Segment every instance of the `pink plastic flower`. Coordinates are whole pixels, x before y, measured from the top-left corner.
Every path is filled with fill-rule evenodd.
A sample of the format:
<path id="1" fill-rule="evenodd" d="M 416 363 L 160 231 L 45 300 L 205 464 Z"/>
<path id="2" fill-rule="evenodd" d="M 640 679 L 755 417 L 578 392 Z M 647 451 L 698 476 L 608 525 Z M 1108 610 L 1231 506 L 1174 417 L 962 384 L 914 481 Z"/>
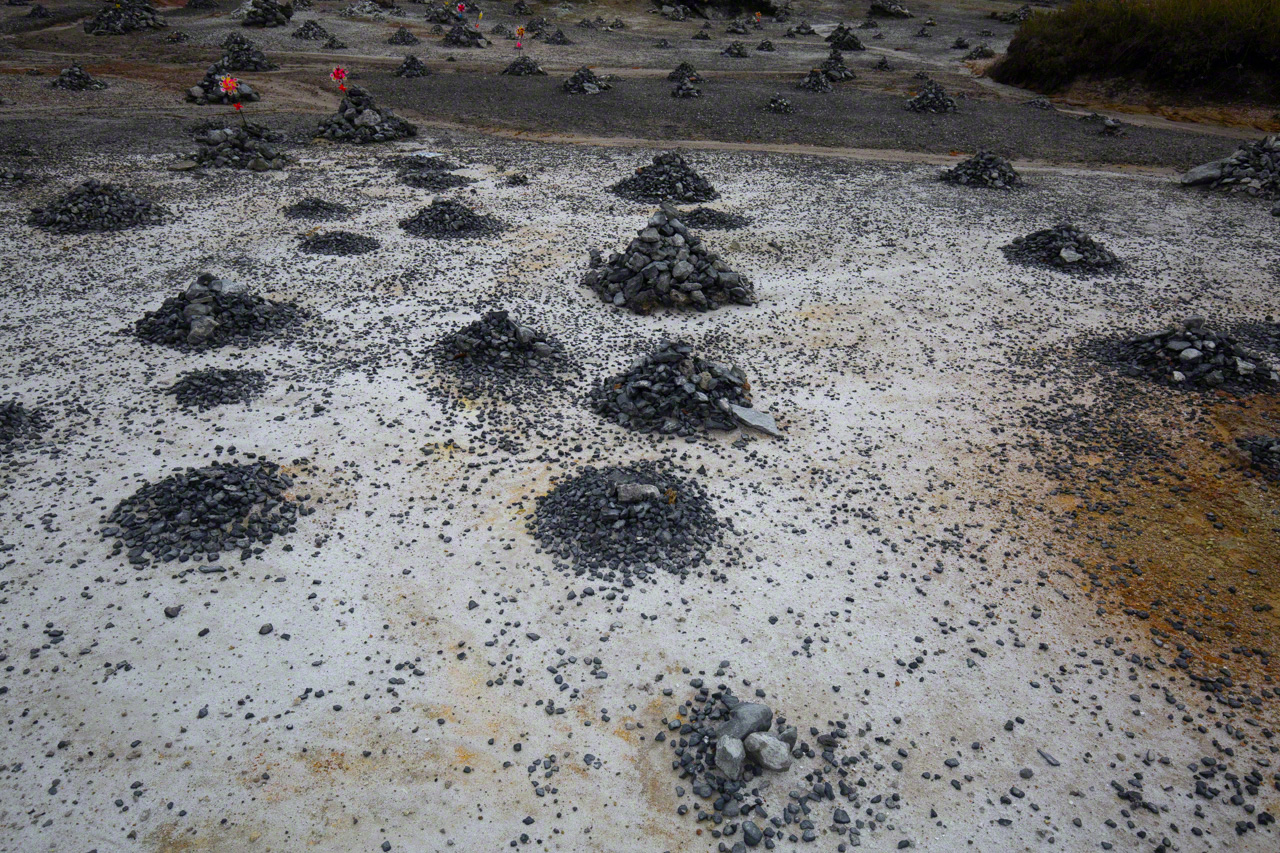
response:
<path id="1" fill-rule="evenodd" d="M 226 75 L 219 79 L 219 84 L 222 92 L 228 95 L 234 95 L 238 90 L 239 86 L 239 82 L 236 78 Z"/>
<path id="2" fill-rule="evenodd" d="M 347 77 L 347 73 L 345 69 L 339 66 L 334 68 L 330 75 L 332 80 L 338 84 L 340 91 L 346 91 L 344 82 Z"/>

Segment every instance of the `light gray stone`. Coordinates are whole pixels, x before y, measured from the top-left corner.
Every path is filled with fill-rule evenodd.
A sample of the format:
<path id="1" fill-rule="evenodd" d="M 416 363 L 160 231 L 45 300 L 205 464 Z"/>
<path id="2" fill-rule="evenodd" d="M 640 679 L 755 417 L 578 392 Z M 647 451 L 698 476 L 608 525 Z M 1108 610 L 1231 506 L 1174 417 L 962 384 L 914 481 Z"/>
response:
<path id="1" fill-rule="evenodd" d="M 730 719 L 722 724 L 716 731 L 717 737 L 728 737 L 735 738 L 740 740 L 755 732 L 767 731 L 771 725 L 773 716 L 772 710 L 763 704 L 743 702 L 732 709 Z"/>
<path id="2" fill-rule="evenodd" d="M 657 486 L 650 484 L 628 483 L 620 483 L 615 486 L 618 500 L 623 503 L 634 503 L 647 500 L 657 500 L 661 499 L 661 493 Z"/>
<path id="3" fill-rule="evenodd" d="M 790 751 L 786 743 L 767 733 L 758 732 L 748 735 L 744 742 L 747 753 L 768 770 L 779 772 L 790 769 L 792 762 Z"/>
<path id="4" fill-rule="evenodd" d="M 743 426 L 754 429 L 775 437 L 783 436 L 776 424 L 775 419 L 768 413 L 749 408 L 731 404 L 731 412 L 737 421 Z"/>
<path id="5" fill-rule="evenodd" d="M 210 336 L 216 328 L 218 324 L 211 317 L 205 316 L 201 316 L 192 320 L 189 333 L 186 341 L 191 344 L 198 344 L 202 342 Z"/>
<path id="6" fill-rule="evenodd" d="M 1220 160 L 1203 164 L 1190 170 L 1182 176 L 1181 183 L 1185 186 L 1191 186 L 1211 183 L 1222 178 L 1227 161 Z"/>
<path id="7" fill-rule="evenodd" d="M 716 766 L 728 779 L 737 780 L 741 778 L 745 763 L 746 753 L 743 742 L 736 737 L 722 736 L 717 741 L 717 747 L 715 761 Z"/>

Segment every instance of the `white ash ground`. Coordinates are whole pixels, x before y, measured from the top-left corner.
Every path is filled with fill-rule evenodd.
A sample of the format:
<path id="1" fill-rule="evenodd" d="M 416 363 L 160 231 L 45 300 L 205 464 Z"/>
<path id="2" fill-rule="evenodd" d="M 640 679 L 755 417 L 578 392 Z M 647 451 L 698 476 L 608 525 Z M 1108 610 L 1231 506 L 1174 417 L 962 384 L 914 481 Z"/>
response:
<path id="1" fill-rule="evenodd" d="M 429 200 L 377 164 L 385 149 L 306 147 L 286 172 L 194 178 L 164 171 L 172 158 L 69 164 L 57 181 L 15 191 L 0 203 L 5 267 L 23 270 L 2 296 L 7 394 L 49 415 L 41 446 L 7 460 L 0 515 L 5 714 L 0 761 L 6 832 L 0 850 L 87 849 L 295 849 L 492 850 L 524 835 L 559 850 L 716 850 L 708 825 L 679 817 L 669 748 L 652 740 L 698 676 L 748 697 L 757 688 L 803 732 L 833 719 L 870 732 L 851 741 L 905 764 L 868 773 L 876 789 L 902 797 L 883 829 L 861 836 L 868 849 L 1033 849 L 1146 849 L 1179 824 L 1182 849 L 1272 849 L 1274 828 L 1235 837 L 1239 808 L 1189 799 L 1186 766 L 1228 741 L 1188 684 L 1126 661 L 1156 654 L 1138 628 L 1101 617 L 1057 573 L 1073 568 L 1023 516 L 1047 485 L 997 460 L 1011 409 L 1056 387 L 1010 388 L 1003 357 L 1017 345 L 1051 350 L 1086 332 L 1155 328 L 1191 312 L 1244 321 L 1279 311 L 1264 283 L 1276 275 L 1273 223 L 1242 200 L 1187 194 L 1164 180 L 1084 173 L 1028 172 L 1028 189 L 1005 200 L 937 183 L 935 166 L 886 166 L 833 159 L 696 152 L 691 162 L 722 194 L 712 206 L 752 217 L 752 227 L 705 238 L 757 284 L 758 306 L 639 317 L 607 309 L 578 284 L 591 247 L 624 243 L 653 209 L 609 194 L 608 187 L 658 152 L 422 139 L 401 147 L 449 152 L 478 183 L 447 194 L 514 226 L 497 238 L 419 241 L 394 226 Z M 602 423 L 580 402 L 584 386 L 549 390 L 541 406 L 452 405 L 415 359 L 439 336 L 498 304 L 561 339 L 585 376 L 612 375 L 662 337 L 683 337 L 749 372 L 756 407 L 775 413 L 787 439 L 714 435 L 691 443 L 654 440 Z M 524 516 L 555 473 L 661 455 L 704 476 L 718 514 L 733 518 L 741 563 L 724 584 L 700 578 L 584 597 L 585 580 L 563 576 L 524 532 Z M 171 568 L 133 569 L 98 538 L 99 518 L 143 482 L 229 455 L 231 447 L 285 464 L 305 458 L 317 473 L 298 483 L 318 508 L 290 539 L 224 577 L 174 578 Z M 261 295 L 298 301 L 324 319 L 323 332 L 293 344 L 178 355 L 119 333 L 204 269 L 241 280 Z M 22 225 L 29 208 L 87 177 L 115 180 L 171 207 L 170 225 L 115 235 L 51 236 Z M 1086 281 L 1009 265 L 997 249 L 1018 234 L 1070 217 L 1127 259 L 1123 272 Z M 256 403 L 189 415 L 154 390 L 191 368 L 264 369 L 273 381 Z M 311 257 L 296 250 L 310 223 L 285 220 L 279 209 L 310 195 L 353 206 L 341 229 L 377 237 L 380 249 L 355 257 Z M 1110 784 L 1140 773 L 1160 817 L 1136 810 L 1128 829 Z M 564 768 L 538 797 L 525 765 L 552 752 Z M 1207 732 L 1173 721 L 1156 682 L 1170 687 Z M 1234 759 L 1242 776 L 1267 742 L 1252 728 Z M 801 781 L 781 773 L 769 796 L 781 800 Z M 824 816 L 815 850 L 836 848 Z M 507 187 L 504 174 L 528 172 L 527 187 Z M 1027 797 L 998 802 L 1015 785 Z"/>

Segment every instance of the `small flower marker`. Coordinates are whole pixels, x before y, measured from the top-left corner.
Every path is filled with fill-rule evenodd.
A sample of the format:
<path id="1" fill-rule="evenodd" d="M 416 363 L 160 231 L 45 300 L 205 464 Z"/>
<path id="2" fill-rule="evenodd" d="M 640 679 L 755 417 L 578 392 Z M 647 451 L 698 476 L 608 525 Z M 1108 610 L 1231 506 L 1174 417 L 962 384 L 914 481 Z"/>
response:
<path id="1" fill-rule="evenodd" d="M 337 84 L 340 91 L 346 92 L 345 81 L 347 77 L 347 73 L 345 69 L 339 66 L 334 68 L 330 75 L 331 79 Z"/>

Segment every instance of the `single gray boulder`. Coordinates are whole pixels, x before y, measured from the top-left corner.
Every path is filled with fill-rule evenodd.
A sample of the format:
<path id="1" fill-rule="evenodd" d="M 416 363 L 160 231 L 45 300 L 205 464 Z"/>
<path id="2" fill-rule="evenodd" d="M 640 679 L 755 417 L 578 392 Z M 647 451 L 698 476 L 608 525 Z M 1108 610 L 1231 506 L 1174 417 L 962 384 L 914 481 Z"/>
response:
<path id="1" fill-rule="evenodd" d="M 735 419 L 743 426 L 754 429 L 774 437 L 781 437 L 782 435 L 772 415 L 754 409 L 736 405 L 731 405 L 730 410 Z"/>
<path id="2" fill-rule="evenodd" d="M 744 742 L 747 753 L 766 769 L 779 772 L 790 769 L 792 762 L 790 751 L 786 743 L 767 733 L 758 732 L 748 735 Z"/>
<path id="3" fill-rule="evenodd" d="M 1220 160 L 1203 164 L 1190 170 L 1182 177 L 1181 182 L 1184 186 L 1191 186 L 1211 183 L 1222 178 L 1227 161 Z"/>
<path id="4" fill-rule="evenodd" d="M 758 703 L 747 703 L 743 702 L 732 709 L 730 719 L 721 725 L 716 732 L 718 738 L 728 737 L 740 740 L 753 733 L 768 731 L 772 723 L 773 713 L 769 707 Z"/>
<path id="5" fill-rule="evenodd" d="M 744 744 L 738 737 L 721 736 L 717 741 L 717 745 L 715 761 L 716 766 L 730 780 L 740 780 L 745 765 L 746 755 Z"/>

